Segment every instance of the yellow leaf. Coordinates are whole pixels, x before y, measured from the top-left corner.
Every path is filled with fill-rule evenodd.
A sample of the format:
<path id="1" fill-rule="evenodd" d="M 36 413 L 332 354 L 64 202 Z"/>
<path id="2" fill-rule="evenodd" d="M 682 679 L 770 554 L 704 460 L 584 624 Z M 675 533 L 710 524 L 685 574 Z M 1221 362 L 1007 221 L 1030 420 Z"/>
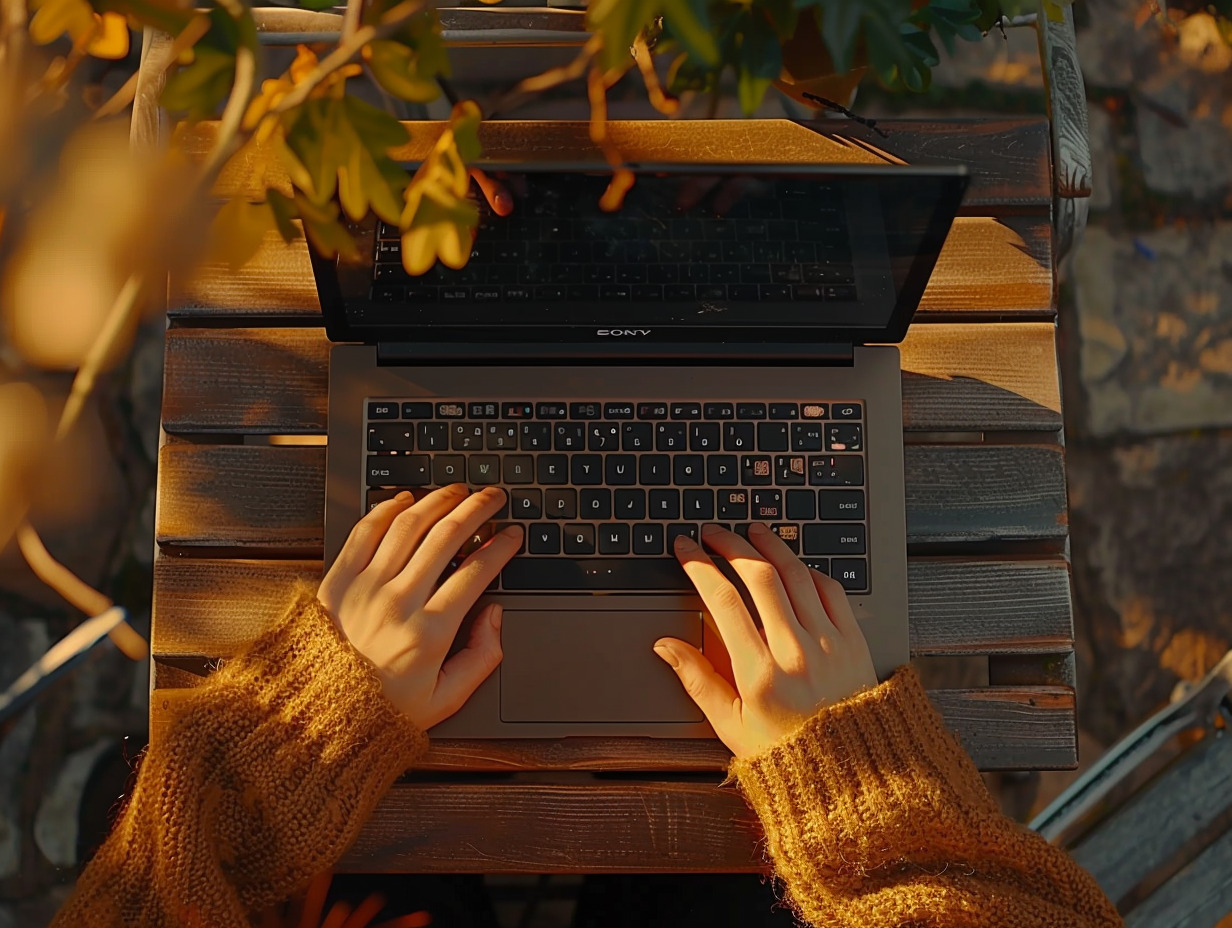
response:
<path id="1" fill-rule="evenodd" d="M 97 58 L 113 60 L 125 59 L 129 51 L 129 30 L 125 16 L 112 12 L 106 12 L 96 17 L 96 32 L 85 49 L 89 54 Z"/>
<path id="2" fill-rule="evenodd" d="M 38 6 L 36 13 L 31 20 L 29 28 L 31 39 L 37 44 L 48 44 L 55 41 L 67 32 L 75 41 L 91 32 L 95 27 L 94 12 L 85 0 L 44 0 Z"/>
<path id="3" fill-rule="evenodd" d="M 267 232 L 276 228 L 275 218 L 267 202 L 253 203 L 237 196 L 228 201 L 216 216 L 211 231 L 210 253 L 213 260 L 227 263 L 232 271 L 237 270 L 249 261 L 260 247 Z"/>

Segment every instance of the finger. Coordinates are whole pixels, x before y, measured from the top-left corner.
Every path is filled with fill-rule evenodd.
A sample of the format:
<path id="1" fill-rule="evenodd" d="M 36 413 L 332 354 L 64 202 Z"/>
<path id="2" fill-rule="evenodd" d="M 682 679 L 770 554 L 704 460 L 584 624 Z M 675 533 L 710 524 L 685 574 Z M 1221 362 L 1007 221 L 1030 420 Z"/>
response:
<path id="1" fill-rule="evenodd" d="M 708 524 L 702 530 L 703 540 L 729 563 L 746 586 L 760 617 L 770 651 L 780 661 L 799 661 L 804 633 L 775 566 L 769 562 L 747 541 L 734 533 Z M 750 533 L 759 530 L 756 524 L 750 527 Z M 760 530 L 769 531 L 763 525 Z"/>
<path id="2" fill-rule="evenodd" d="M 469 492 L 465 485 L 456 484 L 433 491 L 395 517 L 381 541 L 366 570 L 380 583 L 384 583 L 401 571 L 431 527 L 443 516 L 465 499 Z"/>
<path id="3" fill-rule="evenodd" d="M 775 569 L 786 593 L 797 621 L 813 639 L 832 637 L 835 627 L 825 611 L 811 572 L 779 536 L 758 522 L 750 526 L 748 540 Z"/>
<path id="4" fill-rule="evenodd" d="M 360 519 L 352 529 L 338 556 L 323 580 L 323 584 L 340 582 L 348 583 L 368 566 L 397 516 L 408 509 L 415 500 L 410 491 L 403 491 L 391 499 L 381 502 Z"/>
<path id="5" fill-rule="evenodd" d="M 810 568 L 810 574 L 821 603 L 829 620 L 844 638 L 865 641 L 863 632 L 856 620 L 845 590 L 840 583 L 821 572 Z"/>
<path id="6" fill-rule="evenodd" d="M 751 679 L 751 673 L 769 657 L 769 653 L 738 590 L 719 570 L 711 559 L 700 547 L 685 536 L 679 536 L 674 545 L 674 552 L 710 613 L 731 659 L 734 680 L 739 684 L 744 679 Z"/>
<path id="7" fill-rule="evenodd" d="M 403 593 L 412 590 L 422 590 L 422 601 L 426 602 L 431 595 L 437 581 L 465 543 L 499 512 L 506 499 L 505 493 L 497 487 L 487 487 L 461 502 L 456 508 L 444 515 L 432 526 L 399 575 L 397 583 Z"/>
<path id="8" fill-rule="evenodd" d="M 730 748 L 735 749 L 730 737 L 739 730 L 741 700 L 732 686 L 717 673 L 709 660 L 693 646 L 679 639 L 663 638 L 654 643 L 654 651 L 672 667 L 691 699 L 697 704 L 719 737 Z"/>
<path id="9" fill-rule="evenodd" d="M 431 597 L 423 612 L 430 617 L 433 637 L 439 633 L 446 647 L 453 639 L 462 620 L 489 585 L 521 548 L 523 533 L 521 525 L 511 525 L 495 535 L 480 548 L 471 554 Z"/>
<path id="10" fill-rule="evenodd" d="M 504 217 L 512 213 L 514 207 L 512 196 L 503 184 L 487 176 L 485 172 L 477 168 L 472 168 L 470 172 L 480 189 L 492 210 L 496 215 Z"/>
<path id="11" fill-rule="evenodd" d="M 441 668 L 434 693 L 430 701 L 430 715 L 434 724 L 456 713 L 499 664 L 503 655 L 500 639 L 502 607 L 494 603 L 485 608 L 472 625 L 466 647 L 449 658 Z"/>

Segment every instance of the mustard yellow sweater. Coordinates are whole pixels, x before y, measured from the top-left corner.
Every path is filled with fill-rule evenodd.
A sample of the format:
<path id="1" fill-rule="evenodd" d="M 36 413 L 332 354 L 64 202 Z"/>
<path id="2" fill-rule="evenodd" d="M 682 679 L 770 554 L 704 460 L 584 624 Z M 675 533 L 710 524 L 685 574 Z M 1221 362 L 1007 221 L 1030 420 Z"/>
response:
<path id="1" fill-rule="evenodd" d="M 391 783 L 426 751 L 427 739 L 385 699 L 373 671 L 341 637 L 313 596 L 297 599 L 279 625 L 210 677 L 141 764 L 133 795 L 113 831 L 83 874 L 52 928 L 245 928 L 252 913 L 289 897 L 338 860 Z M 881 686 L 821 711 L 797 733 L 757 757 L 732 762 L 732 774 L 763 822 L 774 867 L 799 915 L 814 925 L 889 928 L 893 926 L 1049 926 L 1115 926 L 1122 922 L 1093 880 L 1063 853 L 1001 815 L 971 762 L 942 724 L 912 671 L 904 668 Z"/>

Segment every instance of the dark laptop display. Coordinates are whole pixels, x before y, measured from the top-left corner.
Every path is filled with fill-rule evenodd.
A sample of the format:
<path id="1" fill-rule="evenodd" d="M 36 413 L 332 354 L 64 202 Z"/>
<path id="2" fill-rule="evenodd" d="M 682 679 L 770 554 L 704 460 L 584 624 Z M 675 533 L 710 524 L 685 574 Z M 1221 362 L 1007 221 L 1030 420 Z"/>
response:
<path id="1" fill-rule="evenodd" d="M 331 339 L 373 341 L 419 338 L 473 340 L 477 329 L 494 341 L 573 340 L 582 332 L 591 339 L 596 329 L 654 327 L 655 340 L 780 340 L 799 337 L 836 342 L 894 341 L 902 337 L 937 256 L 965 182 L 961 168 L 745 166 L 716 175 L 694 165 L 643 165 L 619 212 L 605 213 L 598 206 L 611 175 L 592 166 L 519 165 L 517 170 L 487 169 L 513 195 L 514 209 L 508 217 L 495 217 L 475 189 L 481 222 L 467 267 L 455 270 L 439 264 L 415 278 L 403 270 L 398 230 L 372 220 L 361 226 L 361 262 L 314 262 Z"/>

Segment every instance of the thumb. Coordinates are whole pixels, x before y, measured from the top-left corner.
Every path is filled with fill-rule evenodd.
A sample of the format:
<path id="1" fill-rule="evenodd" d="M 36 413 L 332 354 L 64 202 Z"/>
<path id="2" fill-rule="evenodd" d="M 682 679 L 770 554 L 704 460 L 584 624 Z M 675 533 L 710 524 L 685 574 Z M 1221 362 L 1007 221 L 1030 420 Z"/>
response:
<path id="1" fill-rule="evenodd" d="M 731 748 L 732 742 L 728 735 L 734 735 L 740 725 L 739 708 L 740 700 L 734 689 L 714 668 L 711 662 L 694 646 L 678 639 L 665 638 L 657 641 L 654 647 L 655 652 L 673 668 L 687 693 L 699 707 L 720 738 Z"/>
<path id="2" fill-rule="evenodd" d="M 473 622 L 466 646 L 448 659 L 441 668 L 436 688 L 431 700 L 431 712 L 438 722 L 456 713 L 499 664 L 503 655 L 500 639 L 500 629 L 502 610 L 498 604 L 490 604 Z"/>

